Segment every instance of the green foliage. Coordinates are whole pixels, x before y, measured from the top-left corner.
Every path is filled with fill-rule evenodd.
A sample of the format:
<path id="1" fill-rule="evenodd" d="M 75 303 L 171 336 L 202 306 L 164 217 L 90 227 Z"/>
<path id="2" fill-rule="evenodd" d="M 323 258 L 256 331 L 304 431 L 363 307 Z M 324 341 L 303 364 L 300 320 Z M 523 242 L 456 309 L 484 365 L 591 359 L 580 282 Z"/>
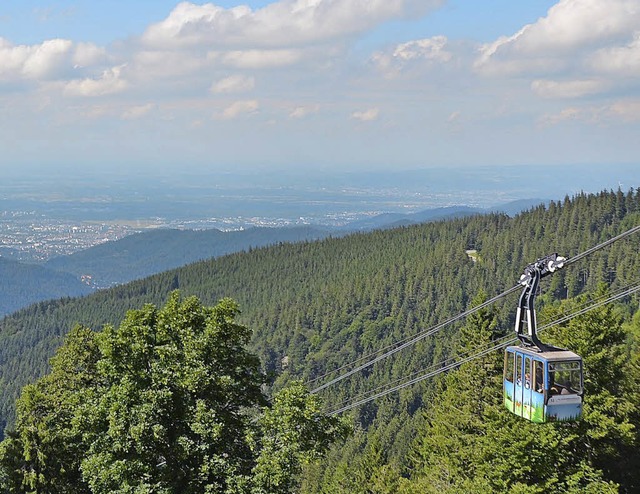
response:
<path id="1" fill-rule="evenodd" d="M 58 492 L 79 493 L 88 492 L 86 484 L 82 481 L 79 469 L 85 446 L 81 432 L 74 429 L 72 421 L 78 407 L 82 406 L 89 397 L 89 393 L 97 384 L 96 366 L 100 356 L 96 334 L 87 328 L 77 326 L 67 335 L 66 342 L 51 360 L 52 371 L 37 382 L 25 387 L 17 404 L 16 435 L 7 438 L 7 447 L 18 449 L 20 455 L 1 455 L 4 460 L 11 459 L 10 478 L 6 485 L 12 486 L 11 492 L 22 492 L 23 487 L 27 492 Z"/>
<path id="2" fill-rule="evenodd" d="M 546 338 L 583 355 L 586 372 L 586 390 L 583 420 L 576 424 L 553 423 L 538 425 L 519 418 L 503 410 L 500 398 L 500 367 L 481 359 L 465 364 L 445 378 L 443 389 L 427 412 L 427 423 L 415 443 L 413 479 L 404 481 L 403 488 L 410 492 L 420 489 L 425 492 L 575 492 L 635 492 L 640 478 L 638 472 L 630 472 L 621 452 L 638 458 L 638 450 L 629 447 L 637 444 L 637 424 L 633 423 L 631 412 L 637 407 L 624 392 L 623 378 L 629 369 L 623 355 L 624 330 L 620 318 L 611 306 L 604 306 L 547 331 Z M 585 300 L 578 299 L 565 302 L 547 311 L 546 316 L 554 321 L 560 314 L 574 312 Z M 481 330 L 489 325 L 478 317 L 473 323 L 477 329 L 476 335 L 490 334 Z M 493 394 L 481 394 L 487 390 L 493 390 Z"/>
<path id="3" fill-rule="evenodd" d="M 84 406 L 81 415 L 91 445 L 82 466 L 83 475 L 95 493 L 125 490 L 130 486 L 154 492 L 205 492 L 206 488 L 221 492 L 227 490 L 230 475 L 248 475 L 252 465 L 252 455 L 246 438 L 251 428 L 249 411 L 265 403 L 260 388 L 264 381 L 257 358 L 243 350 L 251 335 L 248 329 L 233 322 L 239 310 L 233 301 L 225 300 L 212 309 L 207 309 L 193 296 L 181 302 L 176 292 L 160 312 L 152 305 L 130 312 L 117 330 L 108 325 L 101 334 L 101 347 L 104 357 L 98 365 L 104 383 L 96 389 L 96 397 Z"/>
<path id="4" fill-rule="evenodd" d="M 6 492 L 67 493 L 156 492 L 160 493 L 291 492 L 302 464 L 319 458 L 336 439 L 344 438 L 349 430 L 339 419 L 322 415 L 319 400 L 299 384 L 278 393 L 271 409 L 260 389 L 266 383 L 257 357 L 244 349 L 252 334 L 246 327 L 234 322 L 239 312 L 237 304 L 226 298 L 213 308 L 204 307 L 195 296 L 182 300 L 176 291 L 161 310 L 148 303 L 142 309 L 129 311 L 119 327 L 108 326 L 98 334 L 79 326 L 71 332 L 51 363 L 53 372 L 24 388 L 17 407 L 16 431 L 7 437 L 0 448 L 0 478 Z"/>
<path id="5" fill-rule="evenodd" d="M 272 408 L 266 408 L 258 423 L 264 433 L 261 439 L 261 447 L 253 473 L 255 485 L 252 493 L 257 494 L 274 494 L 291 492 L 297 483 L 297 477 L 303 465 L 311 463 L 321 458 L 337 438 L 346 439 L 350 431 L 348 423 L 336 417 L 326 416 L 322 413 L 319 398 L 315 395 L 309 395 L 302 382 L 294 382 L 274 396 Z"/>
<path id="6" fill-rule="evenodd" d="M 4 258 L 0 255 L 0 317 L 37 302 L 50 299 L 55 299 L 67 296 L 78 296 L 91 293 L 92 289 L 70 273 L 63 273 L 37 265 L 22 263 Z"/>
<path id="7" fill-rule="evenodd" d="M 625 194 L 608 190 L 599 194 L 580 194 L 536 208 L 512 218 L 502 215 L 485 215 L 312 242 L 276 245 L 188 266 L 79 299 L 68 299 L 35 305 L 0 321 L 0 422 L 15 423 L 14 404 L 21 387 L 48 372 L 47 361 L 61 342 L 61 338 L 78 320 L 92 327 L 118 326 L 127 310 L 164 302 L 171 290 L 179 286 L 183 293 L 197 295 L 204 304 L 211 304 L 225 296 L 233 297 L 244 309 L 237 321 L 256 330 L 248 347 L 261 358 L 266 373 L 276 376 L 276 390 L 294 379 L 310 380 L 416 334 L 472 306 L 472 297 L 483 289 L 490 297 L 514 285 L 525 265 L 554 251 L 569 258 L 640 223 L 640 193 L 633 189 Z M 491 370 L 500 363 L 484 359 L 478 383 L 487 383 L 482 393 L 466 382 L 424 382 L 356 409 L 349 416 L 358 432 L 343 445 L 331 449 L 321 463 L 303 467 L 301 492 L 363 492 L 428 491 L 426 475 L 412 477 L 417 444 L 438 413 L 447 416 L 446 410 L 425 410 L 450 388 L 460 386 L 472 404 L 485 400 L 482 415 L 456 418 L 452 423 L 476 432 L 493 427 L 503 434 L 488 435 L 492 442 L 471 445 L 479 475 L 459 481 L 462 488 L 477 492 L 510 489 L 514 492 L 590 488 L 608 490 L 613 482 L 633 493 L 635 472 L 640 472 L 636 428 L 640 407 L 638 334 L 637 323 L 630 322 L 639 300 L 636 293 L 611 315 L 623 318 L 626 330 L 614 329 L 601 345 L 614 344 L 615 350 L 589 356 L 589 365 L 599 366 L 609 383 L 622 376 L 611 395 L 591 392 L 593 419 L 598 425 L 584 443 L 574 426 L 528 426 L 490 403 L 502 394 Z M 458 323 L 398 354 L 321 392 L 329 411 L 363 393 L 423 370 L 475 345 Z M 556 300 L 595 292 L 603 281 L 613 290 L 637 283 L 640 261 L 636 237 L 621 241 L 555 273 L 541 283 L 540 306 L 553 306 Z M 486 326 L 472 330 L 479 342 L 511 331 L 515 300 L 510 297 L 493 306 L 495 319 L 480 319 Z M 522 431 L 537 430 L 554 431 L 534 445 Z M 563 453 L 574 447 L 585 455 L 584 464 Z M 617 362 L 623 356 L 624 372 L 605 366 L 608 357 Z M 600 372 L 587 371 L 594 386 L 603 386 Z M 620 467 L 611 466 L 610 448 L 618 448 Z M 469 401 L 452 397 L 452 403 L 467 413 Z M 475 248 L 483 262 L 473 262 L 464 252 Z M 571 334 L 563 332 L 560 340 L 572 348 Z M 505 484 L 504 478 L 515 469 L 516 479 Z M 524 455 L 535 445 L 540 455 Z M 584 341 L 601 336 L 584 332 Z M 453 469 L 463 456 L 449 460 Z M 585 452 L 584 445 L 597 449 Z"/>
<path id="8" fill-rule="evenodd" d="M 103 288 L 142 278 L 191 263 L 253 248 L 285 242 L 296 242 L 323 238 L 329 235 L 328 231 L 312 227 L 305 226 L 284 228 L 251 228 L 244 230 L 224 232 L 216 229 L 192 230 L 158 229 L 127 236 L 117 241 L 108 242 L 65 256 L 56 257 L 46 262 L 46 267 L 59 271 L 73 274 L 78 277 L 89 274 L 96 285 Z"/>

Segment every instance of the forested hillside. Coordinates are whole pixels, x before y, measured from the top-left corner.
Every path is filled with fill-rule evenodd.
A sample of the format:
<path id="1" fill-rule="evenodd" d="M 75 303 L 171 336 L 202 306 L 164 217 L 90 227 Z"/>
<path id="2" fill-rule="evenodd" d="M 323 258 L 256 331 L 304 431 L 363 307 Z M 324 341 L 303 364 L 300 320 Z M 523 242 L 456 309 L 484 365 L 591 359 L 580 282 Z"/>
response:
<path id="1" fill-rule="evenodd" d="M 276 388 L 298 376 L 308 381 L 379 349 L 384 348 L 467 309 L 478 294 L 493 296 L 516 284 L 525 265 L 553 251 L 569 258 L 640 223 L 640 194 L 634 190 L 576 196 L 533 209 L 514 218 L 493 214 L 298 244 L 284 244 L 194 264 L 83 298 L 38 304 L 3 319 L 0 329 L 0 387 L 2 419 L 12 422 L 14 402 L 22 385 L 47 372 L 47 360 L 76 322 L 95 328 L 119 323 L 127 310 L 149 303 L 162 304 L 172 289 L 199 296 L 206 305 L 228 296 L 236 300 L 242 309 L 240 320 L 254 331 L 252 346 L 262 360 L 265 370 L 277 375 Z M 638 320 L 631 321 L 639 301 L 636 294 L 599 314 L 593 324 L 577 321 L 580 339 L 572 338 L 572 327 L 564 326 L 552 335 L 561 344 L 584 345 L 575 349 L 585 353 L 593 401 L 586 407 L 584 424 L 578 427 L 533 426 L 506 415 L 500 406 L 499 357 L 489 356 L 438 380 L 429 380 L 351 411 L 357 431 L 345 445 L 335 448 L 326 462 L 305 471 L 302 489 L 306 492 L 422 492 L 428 486 L 452 492 L 489 491 L 534 492 L 601 492 L 636 489 L 637 478 L 611 466 L 624 457 L 628 468 L 638 457 L 637 427 L 640 401 L 639 381 L 627 379 L 638 365 Z M 362 393 L 412 374 L 476 344 L 511 331 L 515 295 L 466 323 L 452 326 L 398 354 L 319 393 L 330 410 Z M 558 272 L 545 281 L 540 299 L 551 321 L 559 300 L 572 299 L 562 304 L 579 304 L 574 297 L 627 286 L 640 281 L 639 237 L 618 242 Z M 605 392 L 621 376 L 620 384 Z M 533 451 L 531 458 L 520 450 Z M 472 258 L 466 250 L 477 250 Z"/>
<path id="2" fill-rule="evenodd" d="M 103 288 L 146 277 L 156 273 L 179 267 L 197 261 L 278 243 L 320 239 L 329 235 L 329 231 L 318 228 L 304 227 L 267 228 L 252 228 L 245 230 L 224 232 L 216 229 L 194 230 L 159 229 L 130 235 L 116 241 L 107 242 L 71 255 L 58 257 L 47 261 L 46 266 L 54 270 L 72 273 L 79 278 L 83 276 L 89 276 L 94 286 Z"/>
<path id="3" fill-rule="evenodd" d="M 43 300 L 54 299 L 70 296 L 78 296 L 90 293 L 92 289 L 70 273 L 61 273 L 41 266 L 25 264 L 0 257 L 0 316 L 4 316 L 21 308 Z"/>

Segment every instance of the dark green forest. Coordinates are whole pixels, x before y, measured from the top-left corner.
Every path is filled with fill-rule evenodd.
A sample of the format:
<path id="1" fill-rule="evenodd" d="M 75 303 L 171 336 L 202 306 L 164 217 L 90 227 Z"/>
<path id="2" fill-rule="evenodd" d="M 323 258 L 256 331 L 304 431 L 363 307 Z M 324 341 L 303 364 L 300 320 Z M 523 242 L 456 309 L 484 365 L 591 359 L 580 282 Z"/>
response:
<path id="1" fill-rule="evenodd" d="M 77 323 L 96 330 L 120 324 L 128 311 L 148 304 L 163 305 L 173 290 L 198 297 L 207 306 L 229 296 L 242 309 L 237 320 L 254 332 L 248 348 L 258 356 L 275 391 L 300 378 L 312 388 L 336 375 L 327 373 L 413 335 L 515 285 L 525 265 L 553 251 L 570 258 L 640 223 L 640 192 L 635 190 L 583 194 L 539 206 L 512 218 L 502 214 L 491 214 L 294 244 L 282 244 L 197 263 L 78 299 L 67 299 L 37 304 L 6 317 L 0 322 L 0 415 L 9 432 L 15 423 L 15 403 L 23 386 L 50 371 L 48 360 Z M 300 492 L 636 492 L 640 487 L 640 414 L 640 328 L 637 293 L 551 328 L 542 337 L 581 354 L 585 360 L 585 418 L 577 424 L 531 424 L 507 413 L 501 406 L 501 356 L 498 351 L 467 363 L 457 369 L 361 406 L 345 414 L 353 426 L 352 436 L 334 446 L 324 460 L 309 463 L 298 477 Z M 516 298 L 515 294 L 373 366 L 318 393 L 328 412 L 364 393 L 404 378 L 455 355 L 462 355 L 512 331 Z M 640 237 L 635 234 L 556 272 L 541 284 L 539 320 L 544 323 L 640 281 Z"/>
<path id="2" fill-rule="evenodd" d="M 126 236 L 119 240 L 105 243 L 68 255 L 54 258 L 46 262 L 46 267 L 59 271 L 73 274 L 79 278 L 84 275 L 90 275 L 95 285 L 102 288 L 124 283 L 201 260 L 214 258 L 234 252 L 244 251 L 281 242 L 296 242 L 304 240 L 315 240 L 329 236 L 329 231 L 314 227 L 255 228 L 224 232 L 216 229 L 194 230 L 159 229 Z"/>
<path id="3" fill-rule="evenodd" d="M 0 257 L 0 316 L 6 315 L 35 302 L 52 299 L 56 299 L 66 296 L 81 296 L 89 293 L 93 290 L 70 273 L 64 273 L 36 265 L 25 264 Z"/>

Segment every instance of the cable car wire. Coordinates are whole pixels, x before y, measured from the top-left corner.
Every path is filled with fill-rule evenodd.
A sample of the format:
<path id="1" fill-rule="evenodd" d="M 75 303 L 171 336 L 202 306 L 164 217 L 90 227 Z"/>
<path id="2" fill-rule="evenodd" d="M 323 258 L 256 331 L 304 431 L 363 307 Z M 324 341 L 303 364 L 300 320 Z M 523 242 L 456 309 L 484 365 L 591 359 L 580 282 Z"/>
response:
<path id="1" fill-rule="evenodd" d="M 409 336 L 377 350 L 371 352 L 337 368 L 326 372 L 308 381 L 307 385 L 320 380 L 329 375 L 343 370 L 357 363 L 375 356 L 383 352 L 388 352 L 380 357 L 343 376 L 334 381 L 337 382 L 351 375 L 356 372 L 365 368 L 382 359 L 399 351 L 412 344 L 437 332 L 446 326 L 483 308 L 495 302 L 501 298 L 519 289 L 521 285 L 516 285 L 511 288 L 478 306 L 476 306 L 444 322 L 411 336 Z M 314 393 L 323 389 L 334 383 L 330 382 L 318 387 L 310 392 Z M 401 344 L 403 348 L 398 348 Z"/>
<path id="2" fill-rule="evenodd" d="M 506 336 L 491 342 L 491 346 L 473 354 L 416 377 L 397 385 L 383 391 L 380 391 L 368 397 L 363 398 L 328 413 L 328 415 L 335 415 L 347 411 L 394 392 L 455 368 L 463 364 L 479 358 L 492 352 L 503 348 L 512 343 L 517 342 L 517 338 L 512 336 Z M 640 291 L 640 283 L 617 294 L 600 301 L 580 310 L 562 317 L 539 328 L 541 331 L 560 324 L 589 311 L 630 295 L 636 292 Z M 371 391 L 369 392 L 374 392 L 382 386 Z M 433 368 L 432 364 L 428 369 Z"/>
<path id="3" fill-rule="evenodd" d="M 343 374 L 312 390 L 311 393 L 316 393 L 356 373 L 398 352 L 439 331 L 445 327 L 461 319 L 466 317 L 491 304 L 511 293 L 520 289 L 520 284 L 515 286 L 481 304 L 459 314 L 429 329 L 419 333 L 410 339 L 396 347 L 363 364 L 362 364 Z"/>
<path id="4" fill-rule="evenodd" d="M 633 234 L 640 231 L 640 224 L 623 233 L 611 238 L 606 241 L 591 248 L 577 255 L 570 258 L 565 261 L 565 265 L 572 264 L 591 254 L 596 251 L 601 249 L 615 242 Z"/>
<path id="5" fill-rule="evenodd" d="M 638 286 L 632 288 L 631 284 L 619 289 L 615 292 L 610 294 L 605 294 L 595 299 L 589 300 L 582 304 L 576 307 L 574 312 L 569 312 L 565 313 L 559 318 L 554 321 L 548 322 L 544 322 L 539 329 L 542 331 L 547 328 L 560 324 L 611 301 L 624 297 L 635 291 L 640 290 L 640 280 L 636 280 L 632 283 L 638 283 Z M 372 389 L 361 393 L 351 398 L 343 400 L 338 406 L 341 407 L 354 400 L 358 400 L 366 397 L 372 393 L 377 392 L 394 384 L 424 373 L 430 372 L 435 369 L 440 369 L 445 367 L 457 359 L 464 358 L 471 354 L 471 350 L 467 352 L 448 357 L 439 362 L 433 363 L 429 366 L 413 373 L 408 376 L 401 377 Z M 508 345 L 518 340 L 510 334 L 508 334 L 495 340 L 488 342 L 479 349 L 481 351 L 486 347 L 492 346 L 504 342 Z"/>
<path id="6" fill-rule="evenodd" d="M 308 384 L 319 380 L 333 373 L 341 371 L 355 364 L 378 354 L 383 350 L 387 350 L 385 352 L 313 389 L 310 393 L 314 394 L 335 384 L 360 371 L 365 369 L 386 358 L 438 332 L 447 326 L 474 313 L 479 310 L 493 303 L 515 291 L 522 289 L 519 283 L 500 294 L 473 308 L 463 312 L 447 320 L 417 334 L 399 341 L 382 349 L 361 357 L 338 368 L 328 372 L 312 380 Z M 566 260 L 565 265 L 572 264 L 585 257 L 615 242 L 640 231 L 640 224 L 589 249 Z"/>

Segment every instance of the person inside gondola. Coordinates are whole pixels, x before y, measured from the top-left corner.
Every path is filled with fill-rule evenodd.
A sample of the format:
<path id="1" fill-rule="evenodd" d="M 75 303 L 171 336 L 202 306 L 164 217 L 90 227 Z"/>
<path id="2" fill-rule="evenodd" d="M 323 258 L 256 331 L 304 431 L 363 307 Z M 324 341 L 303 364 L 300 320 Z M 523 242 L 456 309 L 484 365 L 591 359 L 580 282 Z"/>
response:
<path id="1" fill-rule="evenodd" d="M 535 368 L 535 388 L 536 392 L 541 393 L 543 392 L 543 375 L 542 366 L 538 363 L 536 363 Z"/>
<path id="2" fill-rule="evenodd" d="M 575 392 L 572 388 L 572 384 L 568 379 L 566 382 L 565 380 L 564 386 L 562 389 L 560 394 L 564 395 L 569 394 L 574 394 Z"/>

